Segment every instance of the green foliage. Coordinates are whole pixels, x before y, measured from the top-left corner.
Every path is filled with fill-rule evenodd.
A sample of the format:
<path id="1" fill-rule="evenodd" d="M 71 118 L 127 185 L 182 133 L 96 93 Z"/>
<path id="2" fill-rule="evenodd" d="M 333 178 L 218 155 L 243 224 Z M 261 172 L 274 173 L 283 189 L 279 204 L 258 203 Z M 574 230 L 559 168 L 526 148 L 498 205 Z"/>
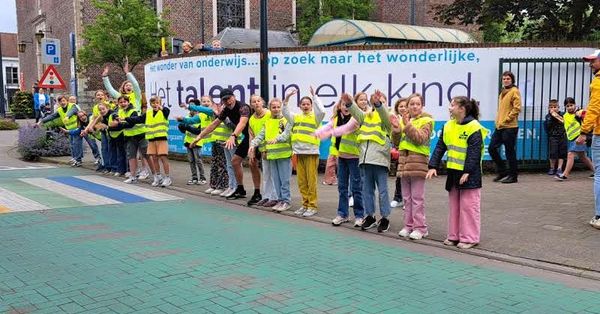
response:
<path id="1" fill-rule="evenodd" d="M 517 41 L 522 40 L 545 41 L 579 41 L 588 39 L 589 35 L 600 30 L 600 1 L 574 0 L 540 0 L 536 1 L 496 0 L 455 0 L 451 3 L 434 6 L 434 10 L 437 15 L 437 19 L 447 24 L 456 24 L 469 25 L 478 24 L 483 32 L 485 41 Z"/>
<path id="2" fill-rule="evenodd" d="M 25 118 L 29 118 L 33 116 L 34 110 L 33 94 L 29 92 L 25 91 L 17 91 L 14 95 L 9 106 L 9 110 L 15 117 L 20 119 Z"/>
<path id="3" fill-rule="evenodd" d="M 301 43 L 306 44 L 317 29 L 328 21 L 339 18 L 344 18 L 362 20 L 368 20 L 374 8 L 373 0 L 298 0 L 297 4 L 298 20 L 297 30 L 298 30 Z"/>
<path id="4" fill-rule="evenodd" d="M 113 63 L 123 67 L 125 58 L 128 58 L 131 71 L 140 62 L 158 53 L 161 47 L 161 37 L 169 37 L 169 22 L 157 16 L 153 8 L 148 5 L 145 0 L 92 0 L 95 7 L 99 9 L 100 13 L 93 24 L 85 25 L 82 36 L 86 42 L 79 51 L 79 62 L 83 68 L 98 64 Z"/>
<path id="5" fill-rule="evenodd" d="M 19 124 L 12 120 L 8 119 L 0 119 L 0 130 L 15 130 L 19 128 Z"/>

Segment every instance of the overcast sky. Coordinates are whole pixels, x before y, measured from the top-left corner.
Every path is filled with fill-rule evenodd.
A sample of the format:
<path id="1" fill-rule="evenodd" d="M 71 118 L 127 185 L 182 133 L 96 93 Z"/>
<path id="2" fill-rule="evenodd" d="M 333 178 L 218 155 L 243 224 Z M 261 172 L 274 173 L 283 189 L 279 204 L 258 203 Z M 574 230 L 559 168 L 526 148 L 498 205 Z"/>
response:
<path id="1" fill-rule="evenodd" d="M 15 33 L 17 32 L 17 21 L 15 0 L 1 0 L 2 5 L 2 9 L 0 11 L 0 32 L 4 32 Z"/>

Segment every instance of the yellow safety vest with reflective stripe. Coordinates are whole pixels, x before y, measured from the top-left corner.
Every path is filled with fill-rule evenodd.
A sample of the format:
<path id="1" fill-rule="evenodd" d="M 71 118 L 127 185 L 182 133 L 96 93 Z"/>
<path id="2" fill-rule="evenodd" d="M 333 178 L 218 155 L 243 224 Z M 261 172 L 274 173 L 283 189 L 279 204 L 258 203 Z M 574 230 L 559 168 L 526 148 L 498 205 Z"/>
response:
<path id="1" fill-rule="evenodd" d="M 255 136 L 258 135 L 263 128 L 267 120 L 271 118 L 271 112 L 267 110 L 265 114 L 261 117 L 259 118 L 255 116 L 255 114 L 252 115 L 249 120 L 249 126 Z M 266 148 L 264 141 L 259 147 L 259 152 L 264 152 Z"/>
<path id="2" fill-rule="evenodd" d="M 146 127 L 146 132 L 145 137 L 147 140 L 151 140 L 155 138 L 164 137 L 168 137 L 169 122 L 164 116 L 162 110 L 158 110 L 156 113 L 152 110 L 148 110 L 146 113 L 146 117 L 145 121 Z"/>
<path id="3" fill-rule="evenodd" d="M 320 140 L 313 134 L 317 130 L 317 126 L 316 117 L 313 111 L 309 115 L 302 114 L 298 114 L 294 116 L 294 124 L 292 130 L 292 134 L 291 138 L 292 142 L 302 142 L 317 146 L 319 146 Z"/>
<path id="4" fill-rule="evenodd" d="M 118 130 L 120 131 L 109 131 L 109 136 L 112 138 L 116 138 L 120 136 L 123 132 L 123 130 Z M 113 121 L 113 114 L 110 114 L 108 120 L 109 126 Z M 118 109 L 117 115 L 120 116 L 121 116 L 122 109 Z M 124 116 L 124 113 L 123 114 Z"/>
<path id="5" fill-rule="evenodd" d="M 192 133 L 188 131 L 185 132 L 184 140 L 184 144 L 188 144 L 194 141 L 197 135 Z M 197 124 L 193 124 L 190 126 L 197 128 L 201 127 L 201 123 L 195 123 Z M 201 147 L 202 145 L 200 141 L 196 143 L 196 144 L 197 147 Z"/>
<path id="6" fill-rule="evenodd" d="M 329 151 L 329 155 L 334 156 L 338 156 L 339 154 L 339 153 L 336 147 L 337 138 L 332 136 L 331 139 L 331 143 Z M 334 128 L 337 124 L 337 120 L 338 120 L 337 116 L 333 118 L 333 126 Z"/>
<path id="7" fill-rule="evenodd" d="M 359 130 L 357 130 L 353 132 L 342 136 L 341 139 L 339 147 L 339 152 L 342 153 L 358 156 L 360 155 L 360 145 L 358 142 Z"/>
<path id="8" fill-rule="evenodd" d="M 369 141 L 373 141 L 381 145 L 385 145 L 388 134 L 383 130 L 382 125 L 382 121 L 378 112 L 374 110 L 371 114 L 367 114 L 364 116 L 364 120 L 359 130 L 359 134 L 357 138 L 359 143 Z"/>
<path id="9" fill-rule="evenodd" d="M 202 130 L 204 129 L 213 122 L 213 118 L 210 116 L 204 113 L 199 113 L 200 121 L 200 126 Z M 205 146 L 203 145 L 209 143 L 213 142 L 212 138 L 213 137 L 209 136 L 204 138 L 199 142 L 200 146 Z"/>
<path id="10" fill-rule="evenodd" d="M 136 97 L 135 92 L 131 92 L 127 94 L 123 94 L 123 96 L 127 96 L 129 100 L 129 103 L 133 105 L 135 110 L 139 113 L 141 112 L 141 103 L 139 103 Z"/>
<path id="11" fill-rule="evenodd" d="M 273 160 L 277 159 L 290 158 L 292 155 L 292 148 L 290 143 L 291 142 L 287 141 L 282 143 L 266 144 L 267 160 Z M 264 125 L 265 131 L 265 143 L 276 138 L 278 136 L 284 131 L 287 121 L 285 118 L 268 118 Z"/>
<path id="12" fill-rule="evenodd" d="M 580 122 L 576 120 L 576 114 L 573 114 L 566 112 L 563 117 L 564 121 L 564 125 L 566 132 L 568 140 L 571 141 L 577 138 L 580 134 L 581 130 L 581 126 Z"/>
<path id="13" fill-rule="evenodd" d="M 60 106 L 57 110 L 57 111 L 62 122 L 67 130 L 72 130 L 77 129 L 77 115 L 75 114 L 68 118 L 67 117 L 67 113 L 73 108 L 74 104 L 70 103 L 68 103 L 66 107 L 67 108 L 64 108 Z"/>
<path id="14" fill-rule="evenodd" d="M 99 116 L 100 114 L 99 107 L 99 103 L 97 103 L 93 106 L 92 111 L 92 115 L 94 118 Z M 106 105 L 109 110 L 114 110 L 116 106 L 115 104 L 107 101 L 102 102 Z"/>
<path id="15" fill-rule="evenodd" d="M 224 142 L 228 140 L 231 135 L 232 131 L 232 130 L 225 125 L 222 121 L 213 131 L 211 137 L 212 140 L 215 141 Z"/>
<path id="16" fill-rule="evenodd" d="M 465 163 L 468 144 L 467 142 L 469 137 L 476 132 L 481 132 L 482 140 L 487 136 L 489 131 L 483 127 L 476 119 L 466 124 L 462 125 L 456 122 L 456 120 L 452 119 L 445 124 L 443 130 L 443 140 L 447 148 L 447 168 L 462 171 Z M 483 158 L 484 148 L 483 141 L 482 141 L 481 152 L 481 158 Z"/>
<path id="17" fill-rule="evenodd" d="M 428 156 L 430 155 L 430 150 L 429 139 L 425 144 L 419 145 L 410 141 L 410 140 L 407 136 L 403 136 L 399 146 L 399 150 L 406 150 L 414 152 Z M 435 121 L 430 117 L 421 117 L 411 121 L 411 123 L 415 128 L 419 129 L 428 124 L 431 123 L 431 129 L 433 133 Z"/>
<path id="18" fill-rule="evenodd" d="M 123 132 L 126 137 L 131 137 L 146 133 L 146 129 L 144 125 L 145 124 L 135 124 L 133 127 L 124 129 Z M 138 112 L 133 108 L 132 108 L 125 111 L 119 111 L 119 115 L 122 119 L 123 120 L 126 118 L 131 117 L 134 112 Z"/>

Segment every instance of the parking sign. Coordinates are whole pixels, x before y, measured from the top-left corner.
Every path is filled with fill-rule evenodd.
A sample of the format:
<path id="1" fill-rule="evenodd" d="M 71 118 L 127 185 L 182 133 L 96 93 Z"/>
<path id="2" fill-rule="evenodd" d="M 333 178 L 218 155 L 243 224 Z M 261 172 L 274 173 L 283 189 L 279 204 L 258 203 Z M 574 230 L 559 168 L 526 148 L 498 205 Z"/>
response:
<path id="1" fill-rule="evenodd" d="M 52 38 L 44 38 L 41 43 L 42 53 L 42 63 L 45 64 L 58 65 L 61 63 L 61 59 L 60 40 Z"/>

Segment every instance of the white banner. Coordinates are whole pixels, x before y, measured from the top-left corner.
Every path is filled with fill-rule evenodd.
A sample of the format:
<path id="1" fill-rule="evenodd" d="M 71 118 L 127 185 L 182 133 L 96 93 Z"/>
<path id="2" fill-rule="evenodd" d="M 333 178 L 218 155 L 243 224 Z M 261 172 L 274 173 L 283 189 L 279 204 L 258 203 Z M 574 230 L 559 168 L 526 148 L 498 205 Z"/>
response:
<path id="1" fill-rule="evenodd" d="M 415 92 L 421 93 L 425 99 L 425 110 L 433 115 L 438 122 L 447 120 L 449 99 L 462 95 L 480 100 L 481 121 L 489 123 L 495 119 L 499 87 L 499 58 L 579 58 L 592 52 L 594 48 L 504 48 L 395 49 L 383 50 L 280 52 L 269 53 L 269 92 L 272 97 L 282 98 L 292 88 L 300 88 L 299 96 L 290 102 L 295 111 L 300 97 L 309 95 L 309 87 L 313 86 L 329 112 L 342 93 L 354 94 L 364 91 L 370 94 L 379 88 L 387 95 L 390 107 L 399 98 L 406 97 Z M 164 104 L 172 109 L 171 119 L 186 114 L 178 105 L 192 98 L 209 95 L 217 102 L 220 89 L 227 87 L 232 88 L 238 99 L 247 103 L 251 94 L 260 94 L 259 53 L 240 54 L 225 54 L 168 59 L 148 63 L 145 67 L 145 90 L 147 98 L 156 95 L 162 98 Z M 532 81 L 517 81 L 524 97 L 524 106 L 541 105 L 545 108 L 550 95 L 537 96 L 542 88 L 525 96 L 524 88 L 534 89 Z M 587 100 L 587 83 L 583 82 L 584 89 L 577 89 L 572 96 L 577 99 L 583 94 Z M 555 80 L 565 74 L 557 68 Z"/>

